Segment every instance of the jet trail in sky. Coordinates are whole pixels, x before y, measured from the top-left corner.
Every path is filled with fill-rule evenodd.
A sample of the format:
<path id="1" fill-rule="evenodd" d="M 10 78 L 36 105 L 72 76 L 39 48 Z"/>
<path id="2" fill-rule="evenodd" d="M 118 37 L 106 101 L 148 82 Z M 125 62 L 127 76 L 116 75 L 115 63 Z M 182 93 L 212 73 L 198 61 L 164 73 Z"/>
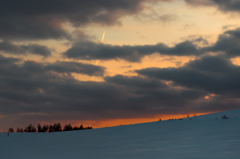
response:
<path id="1" fill-rule="evenodd" d="M 101 43 L 103 43 L 105 35 L 105 31 L 104 30 L 102 38 Z M 97 60 L 95 65 L 98 65 L 99 60 Z M 94 81 L 94 75 L 92 78 L 92 81 Z"/>

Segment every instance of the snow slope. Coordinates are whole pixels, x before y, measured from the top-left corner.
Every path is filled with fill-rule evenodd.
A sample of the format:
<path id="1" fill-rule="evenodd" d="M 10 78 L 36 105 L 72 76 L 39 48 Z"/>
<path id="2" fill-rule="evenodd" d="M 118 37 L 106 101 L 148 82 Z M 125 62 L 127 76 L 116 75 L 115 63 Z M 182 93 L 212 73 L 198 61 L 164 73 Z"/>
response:
<path id="1" fill-rule="evenodd" d="M 66 132 L 50 133 L 17 133 L 11 134 L 8 138 L 6 133 L 0 133 L 0 159 L 214 159 L 240 159 L 240 109 L 191 118 L 194 120 L 188 119 L 156 122 L 132 125 L 98 129 Z M 221 119 L 222 115 L 227 115 L 231 119 Z"/>

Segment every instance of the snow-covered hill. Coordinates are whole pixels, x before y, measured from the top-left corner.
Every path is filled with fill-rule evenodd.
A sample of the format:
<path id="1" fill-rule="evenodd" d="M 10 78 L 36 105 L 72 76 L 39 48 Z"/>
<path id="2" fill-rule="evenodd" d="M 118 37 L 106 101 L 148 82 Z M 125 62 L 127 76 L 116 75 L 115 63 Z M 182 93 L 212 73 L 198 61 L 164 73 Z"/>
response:
<path id="1" fill-rule="evenodd" d="M 214 159 L 240 159 L 240 109 L 234 110 L 190 118 L 181 120 L 165 121 L 140 124 L 97 129 L 66 132 L 50 133 L 18 133 L 10 134 L 9 138 L 6 133 L 0 133 L 0 159 Z M 220 119 L 224 115 L 230 117 L 230 119 Z"/>

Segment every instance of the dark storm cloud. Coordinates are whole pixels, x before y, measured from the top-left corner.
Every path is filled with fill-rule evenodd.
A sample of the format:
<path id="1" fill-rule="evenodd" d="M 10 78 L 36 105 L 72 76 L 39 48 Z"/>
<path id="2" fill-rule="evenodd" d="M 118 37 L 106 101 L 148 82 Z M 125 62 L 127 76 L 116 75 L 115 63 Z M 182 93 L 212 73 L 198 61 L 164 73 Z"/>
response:
<path id="1" fill-rule="evenodd" d="M 175 110 L 179 110 L 184 107 L 185 108 L 195 102 L 195 100 L 205 96 L 207 92 L 201 90 L 191 89 L 182 89 L 182 90 L 170 87 L 165 83 L 163 81 L 150 78 L 142 77 L 129 77 L 118 75 L 113 77 L 106 77 L 105 79 L 107 83 L 113 83 L 122 87 L 127 91 L 130 95 L 125 102 L 125 106 L 122 106 L 123 111 L 125 109 L 150 112 L 154 114 L 154 110 L 158 111 L 160 114 L 164 112 L 165 113 L 169 113 L 172 109 L 172 114 Z"/>
<path id="2" fill-rule="evenodd" d="M 121 23 L 119 18 L 129 15 L 133 15 L 138 13 L 144 9 L 143 3 L 149 1 L 147 0 L 79 0 L 61 0 L 57 1 L 53 0 L 47 0 L 35 1 L 27 0 L 23 1 L 13 0 L 1 0 L 0 5 L 0 38 L 7 39 L 47 39 L 52 38 L 56 39 L 67 38 L 71 38 L 67 32 L 62 25 L 63 23 L 68 22 L 76 26 L 82 26 L 90 24 L 113 25 Z M 156 2 L 162 0 L 153 0 L 150 2 Z"/>
<path id="3" fill-rule="evenodd" d="M 104 72 L 105 72 L 105 68 L 103 67 L 87 64 L 85 64 L 77 62 L 63 62 L 57 61 L 59 62 L 54 62 L 56 63 L 46 65 L 45 68 L 46 70 L 50 70 L 55 71 L 60 73 L 69 72 L 81 73 L 90 75 L 99 76 L 103 76 Z"/>
<path id="4" fill-rule="evenodd" d="M 46 57 L 50 56 L 51 55 L 51 51 L 48 47 L 41 45 L 36 44 L 22 45 L 17 45 L 13 43 L 6 41 L 2 41 L 4 42 L 0 42 L 0 51 L 5 52 L 3 53 L 16 54 L 24 54 L 28 53 L 32 54 L 39 55 Z"/>
<path id="5" fill-rule="evenodd" d="M 25 53 L 25 50 L 24 50 L 20 47 L 19 46 L 12 43 L 11 42 L 3 41 L 4 42 L 0 42 L 0 51 L 10 53 L 17 54 L 18 53 L 22 54 Z"/>
<path id="6" fill-rule="evenodd" d="M 120 85 L 128 86 L 131 87 L 148 88 L 166 88 L 168 87 L 165 83 L 158 80 L 146 78 L 139 77 L 135 76 L 130 78 L 131 77 L 119 75 L 117 75 L 113 77 L 106 77 L 104 78 L 106 82 L 110 83 L 114 83 Z"/>
<path id="7" fill-rule="evenodd" d="M 51 71 L 59 73 L 77 73 L 86 74 L 92 76 L 92 75 L 97 76 L 101 76 L 105 73 L 105 68 L 100 66 L 90 65 L 92 64 L 86 64 L 78 62 L 70 62 L 58 61 L 54 63 L 46 63 L 48 64 L 33 62 L 35 61 L 24 61 L 24 63 L 21 59 L 15 58 L 8 58 L 1 55 L 0 56 L 0 63 L 1 61 L 0 67 L 1 65 L 0 70 L 1 76 L 9 76 L 19 78 L 30 78 L 39 76 L 39 78 L 45 78 L 45 75 L 50 75 L 52 74 L 48 72 Z"/>
<path id="8" fill-rule="evenodd" d="M 230 57 L 235 57 L 240 55 L 240 28 L 238 28 L 234 30 L 229 30 L 225 32 L 224 33 L 224 34 L 219 35 L 218 39 L 214 45 L 202 48 L 203 53 L 204 52 L 209 52 L 207 51 L 214 52 L 220 52 L 225 53 L 226 56 L 232 58 Z"/>
<path id="9" fill-rule="evenodd" d="M 213 1 L 215 0 L 184 0 L 186 3 L 194 6 L 198 6 L 201 5 L 199 6 L 204 5 L 214 5 Z"/>
<path id="10" fill-rule="evenodd" d="M 201 96 L 203 97 L 206 93 L 202 91 L 192 90 L 188 89 L 182 90 L 171 89 L 162 83 L 155 80 L 147 79 L 143 79 L 136 77 L 131 78 L 123 77 L 124 81 L 119 85 L 116 81 L 114 84 L 106 82 L 81 82 L 74 79 L 70 76 L 59 76 L 55 74 L 40 72 L 32 70 L 32 75 L 25 78 L 25 76 L 20 77 L 6 76 L 0 76 L 0 83 L 1 89 L 6 91 L 0 91 L 1 103 L 8 103 L 8 108 L 5 104 L 0 106 L 1 112 L 2 114 L 6 113 L 15 114 L 13 113 L 36 112 L 50 113 L 57 112 L 73 112 L 78 111 L 96 115 L 101 113 L 101 119 L 110 112 L 114 113 L 118 117 L 122 116 L 117 111 L 139 111 L 143 113 L 148 110 L 150 113 L 153 108 L 158 109 L 168 111 L 173 108 L 178 107 L 177 103 L 184 107 L 188 103 L 190 103 Z M 129 83 L 133 82 L 135 79 L 137 84 L 131 86 Z M 120 77 L 113 77 L 112 81 Z M 156 83 L 151 84 L 152 80 Z"/>
<path id="11" fill-rule="evenodd" d="M 205 39 L 201 37 L 200 37 L 198 38 L 197 38 L 193 40 L 192 41 L 192 42 L 201 43 L 204 45 L 209 45 L 209 42 Z"/>
<path id="12" fill-rule="evenodd" d="M 185 0 L 185 2 L 191 5 L 197 6 L 201 5 L 208 6 L 217 6 L 219 10 L 226 12 L 228 11 L 239 12 L 240 10 L 240 1 L 238 0 Z"/>
<path id="13" fill-rule="evenodd" d="M 32 44 L 25 46 L 23 45 L 19 47 L 21 47 L 28 52 L 32 54 L 41 55 L 46 57 L 51 55 L 51 52 L 49 48 L 48 47 L 36 44 Z"/>
<path id="14" fill-rule="evenodd" d="M 139 62 L 144 56 L 149 55 L 156 53 L 158 53 L 162 55 L 166 55 L 185 56 L 194 55 L 196 56 L 201 54 L 201 53 L 194 44 L 190 41 L 185 41 L 181 43 L 177 44 L 173 47 L 169 47 L 165 44 L 161 43 L 154 45 L 144 45 L 142 46 L 138 45 L 134 46 L 126 45 L 121 46 L 101 44 L 88 41 L 83 41 L 85 42 L 80 41 L 82 42 L 75 43 L 70 49 L 63 53 L 66 57 L 70 58 L 83 59 L 89 60 L 96 59 L 107 60 L 116 59 L 114 60 L 123 59 L 132 62 Z"/>
<path id="15" fill-rule="evenodd" d="M 58 21 L 45 18 L 43 14 L 42 16 L 44 17 L 35 17 L 32 15 L 23 15 L 19 14 L 13 15 L 4 14 L 3 12 L 0 12 L 0 37 L 1 39 L 12 40 L 26 40 L 31 39 L 35 40 L 42 39 L 64 39 L 62 38 L 69 39 L 70 35 L 62 28 L 62 24 Z M 5 5 L 0 5 L 3 6 Z"/>
<path id="16" fill-rule="evenodd" d="M 229 30 L 224 33 L 227 34 L 231 36 L 236 38 L 240 38 L 240 28 L 236 28 L 235 30 Z"/>
<path id="17" fill-rule="evenodd" d="M 2 66 L 11 64 L 15 64 L 17 62 L 22 61 L 20 59 L 16 58 L 7 58 L 0 54 L 0 65 Z"/>
<path id="18" fill-rule="evenodd" d="M 173 81 L 175 85 L 179 85 L 185 87 L 195 89 L 202 89 L 206 91 L 211 93 L 223 95 L 227 95 L 239 97 L 240 90 L 240 86 L 239 82 L 240 78 L 240 67 L 233 64 L 230 60 L 223 57 L 215 56 L 205 56 L 198 60 L 192 61 L 182 67 L 176 68 L 149 68 L 135 71 L 138 73 L 145 76 L 152 77 L 163 80 Z"/>
<path id="19" fill-rule="evenodd" d="M 201 37 L 197 38 L 193 36 L 188 37 L 189 40 L 179 43 L 172 47 L 170 47 L 162 43 L 159 43 L 155 45 L 137 45 L 133 46 L 127 45 L 119 46 L 115 45 L 111 45 L 96 43 L 88 41 L 81 41 L 76 43 L 69 49 L 62 54 L 69 58 L 81 59 L 90 60 L 94 59 L 109 60 L 114 59 L 116 60 L 121 59 L 132 62 L 140 62 L 143 57 L 157 53 L 161 55 L 178 56 L 199 56 L 211 52 L 216 53 L 220 53 L 224 54 L 227 58 L 231 58 L 236 57 L 240 55 L 240 28 L 237 28 L 233 30 L 228 30 L 221 34 L 219 36 L 217 41 L 211 45 L 209 45 L 209 42 L 205 39 Z M 199 47 L 200 43 L 204 45 L 204 47 Z"/>
<path id="20" fill-rule="evenodd" d="M 32 122 L 51 120 L 56 120 L 60 113 L 65 115 L 60 115 L 62 119 L 67 120 L 71 119 L 78 120 L 82 120 L 114 118 L 130 118 L 160 114 L 175 112 L 195 103 L 198 98 L 202 98 L 208 93 L 204 91 L 193 89 L 186 89 L 180 90 L 170 87 L 163 82 L 155 79 L 140 77 L 129 77 L 123 76 L 105 77 L 106 82 L 85 82 L 76 80 L 69 74 L 58 74 L 61 72 L 78 72 L 82 70 L 77 67 L 82 67 L 82 64 L 59 62 L 45 65 L 31 61 L 26 61 L 22 64 L 18 64 L 18 59 L 12 58 L 8 58 L 1 56 L 0 61 L 6 61 L 1 63 L 0 72 L 0 111 L 2 116 L 14 116 L 13 120 L 17 120 L 18 117 L 22 118 L 21 114 L 42 114 L 36 120 L 32 118 Z M 0 121 L 5 120 L 3 117 Z M 74 114 L 71 116 L 66 114 Z M 27 115 L 24 117 L 30 117 Z"/>

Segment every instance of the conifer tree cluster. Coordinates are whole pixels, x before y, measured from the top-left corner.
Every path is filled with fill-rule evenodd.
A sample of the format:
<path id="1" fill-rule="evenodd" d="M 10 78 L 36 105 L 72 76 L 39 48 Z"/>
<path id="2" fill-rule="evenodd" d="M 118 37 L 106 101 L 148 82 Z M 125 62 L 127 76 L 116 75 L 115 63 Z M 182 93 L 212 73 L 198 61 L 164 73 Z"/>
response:
<path id="1" fill-rule="evenodd" d="M 74 127 L 70 124 L 66 124 L 62 129 L 62 127 L 60 123 L 56 123 L 52 125 L 45 125 L 41 126 L 41 124 L 38 124 L 36 129 L 31 123 L 29 126 L 28 126 L 24 128 L 20 128 L 18 127 L 16 131 L 17 132 L 57 132 L 64 131 L 81 130 L 92 129 L 92 127 L 85 127 L 82 125 L 78 126 L 74 126 Z M 15 132 L 13 128 L 9 128 L 8 131 L 9 132 Z"/>

